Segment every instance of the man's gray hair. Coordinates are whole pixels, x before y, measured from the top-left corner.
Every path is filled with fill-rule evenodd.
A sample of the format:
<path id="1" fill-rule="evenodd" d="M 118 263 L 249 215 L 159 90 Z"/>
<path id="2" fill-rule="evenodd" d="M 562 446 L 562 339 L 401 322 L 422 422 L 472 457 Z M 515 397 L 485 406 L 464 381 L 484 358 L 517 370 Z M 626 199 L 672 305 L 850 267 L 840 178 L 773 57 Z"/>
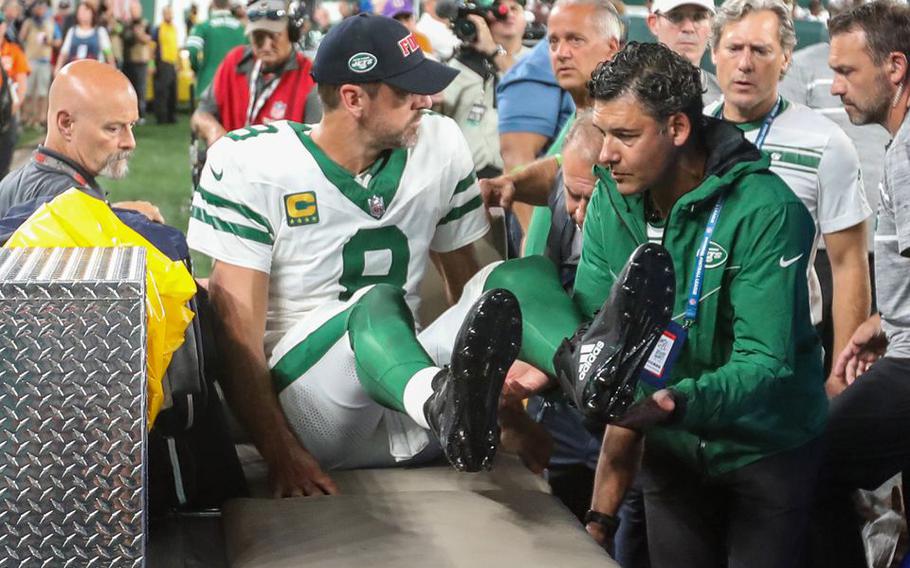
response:
<path id="1" fill-rule="evenodd" d="M 554 4 L 553 9 L 560 8 L 565 8 L 573 6 L 592 6 L 595 10 L 595 17 L 599 19 L 597 28 L 608 39 L 614 38 L 621 43 L 623 36 L 623 24 L 617 11 L 611 0 L 557 0 Z"/>
<path id="2" fill-rule="evenodd" d="M 717 49 L 724 27 L 729 24 L 740 21 L 750 13 L 765 10 L 771 11 L 777 15 L 779 22 L 779 30 L 780 44 L 785 52 L 792 51 L 796 45 L 797 41 L 790 6 L 782 0 L 726 0 L 718 9 L 713 23 L 712 36 L 712 48 Z"/>
<path id="3" fill-rule="evenodd" d="M 573 123 L 566 135 L 561 152 L 564 155 L 571 153 L 582 159 L 586 162 L 597 163 L 603 143 L 603 134 L 593 123 L 593 113 L 591 109 L 586 109 L 577 114 Z"/>

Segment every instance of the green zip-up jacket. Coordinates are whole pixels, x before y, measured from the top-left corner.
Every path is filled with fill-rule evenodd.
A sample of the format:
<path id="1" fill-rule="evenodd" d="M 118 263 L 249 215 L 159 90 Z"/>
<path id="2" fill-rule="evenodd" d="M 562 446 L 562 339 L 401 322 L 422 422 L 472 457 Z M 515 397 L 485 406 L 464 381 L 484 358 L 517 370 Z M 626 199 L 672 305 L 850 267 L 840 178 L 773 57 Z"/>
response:
<path id="1" fill-rule="evenodd" d="M 677 278 L 674 320 L 682 324 L 698 248 L 703 238 L 708 219 L 720 194 L 727 195 L 710 244 L 698 314 L 666 385 L 687 397 L 686 411 L 670 426 L 657 426 L 646 431 L 649 450 L 667 451 L 707 475 L 721 475 L 770 455 L 800 446 L 820 435 L 826 419 L 827 409 L 820 345 L 810 319 L 807 272 L 815 226 L 805 206 L 769 168 L 769 158 L 760 153 L 735 126 L 708 117 L 706 177 L 701 184 L 680 198 L 666 220 L 663 241 L 673 260 Z M 588 316 L 602 305 L 615 279 L 636 246 L 647 242 L 643 195 L 621 196 L 607 170 L 597 168 L 598 184 L 586 214 L 583 248 L 575 286 L 575 301 Z M 638 396 L 649 396 L 655 389 L 642 383 Z"/>

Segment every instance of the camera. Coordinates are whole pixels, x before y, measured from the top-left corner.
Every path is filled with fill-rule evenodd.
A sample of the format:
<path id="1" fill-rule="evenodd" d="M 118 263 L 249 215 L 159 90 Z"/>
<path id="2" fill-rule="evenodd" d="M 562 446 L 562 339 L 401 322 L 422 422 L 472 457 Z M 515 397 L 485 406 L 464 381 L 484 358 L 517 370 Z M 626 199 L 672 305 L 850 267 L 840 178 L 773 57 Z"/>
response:
<path id="1" fill-rule="evenodd" d="M 437 4 L 436 11 L 437 15 L 452 21 L 453 31 L 457 37 L 467 44 L 476 41 L 477 31 L 475 24 L 466 17 L 472 14 L 480 16 L 487 20 L 494 19 L 502 21 L 507 20 L 509 13 L 508 7 L 496 0 L 486 3 L 460 0 L 456 1 L 444 1 L 440 0 Z"/>

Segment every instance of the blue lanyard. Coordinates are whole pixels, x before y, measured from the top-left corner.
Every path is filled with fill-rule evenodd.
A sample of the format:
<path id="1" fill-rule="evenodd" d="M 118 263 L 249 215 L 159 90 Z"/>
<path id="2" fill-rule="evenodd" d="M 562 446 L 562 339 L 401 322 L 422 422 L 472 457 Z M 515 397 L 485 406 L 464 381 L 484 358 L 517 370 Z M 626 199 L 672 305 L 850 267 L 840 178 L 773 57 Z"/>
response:
<path id="1" fill-rule="evenodd" d="M 782 105 L 782 97 L 779 96 L 774 106 L 764 119 L 761 127 L 754 144 L 760 150 L 762 147 L 766 137 L 774 120 L 779 113 Z"/>
<path id="2" fill-rule="evenodd" d="M 774 120 L 780 112 L 782 104 L 782 97 L 779 95 L 774 106 L 764 119 L 754 144 L 759 150 L 762 147 L 766 137 Z M 715 113 L 715 118 L 722 118 L 723 110 L 723 105 L 721 105 Z"/>
<path id="3" fill-rule="evenodd" d="M 695 269 L 692 279 L 684 315 L 684 325 L 687 329 L 696 321 L 700 296 L 703 284 L 707 252 L 721 211 L 725 200 L 725 194 L 721 194 L 716 203 L 706 225 L 704 235 L 696 256 Z M 765 116 L 760 130 L 756 138 L 755 145 L 760 149 L 764 142 L 774 120 L 779 113 L 783 98 L 779 96 L 772 110 Z M 722 112 L 722 107 L 717 111 L 718 117 Z"/>
<path id="4" fill-rule="evenodd" d="M 724 194 L 721 194 L 716 203 L 706 225 L 704 235 L 696 256 L 695 270 L 692 279 L 684 316 L 685 320 L 684 325 L 688 329 L 695 321 L 697 316 L 699 300 L 703 283 L 706 260 L 708 248 L 726 197 Z"/>

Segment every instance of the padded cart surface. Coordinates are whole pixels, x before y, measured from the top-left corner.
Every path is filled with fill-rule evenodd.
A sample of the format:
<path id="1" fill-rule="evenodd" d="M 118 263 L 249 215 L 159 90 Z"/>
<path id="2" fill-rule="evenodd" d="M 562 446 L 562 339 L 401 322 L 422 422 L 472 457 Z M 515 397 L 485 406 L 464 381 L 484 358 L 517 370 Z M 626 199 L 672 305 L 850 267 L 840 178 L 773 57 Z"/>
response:
<path id="1" fill-rule="evenodd" d="M 266 498 L 233 500 L 226 505 L 223 516 L 228 562 L 234 568 L 278 568 L 291 567 L 346 568 L 355 566 L 386 567 L 475 567 L 482 566 L 534 568 L 619 567 L 587 534 L 574 516 L 550 493 L 546 481 L 528 471 L 516 456 L 499 452 L 493 471 L 473 474 L 459 473 L 447 465 L 424 467 L 331 471 L 342 495 L 275 500 Z M 252 447 L 242 445 L 239 452 L 254 496 L 266 495 L 264 463 Z"/>
<path id="2" fill-rule="evenodd" d="M 315 568 L 347 568 L 367 565 L 372 568 L 439 567 L 617 567 L 609 557 L 584 531 L 576 519 L 552 496 L 540 491 L 418 491 L 363 495 L 346 495 L 274 500 L 241 499 L 229 502 L 223 514 L 229 564 L 234 568 L 289 568 L 303 566 Z"/>

